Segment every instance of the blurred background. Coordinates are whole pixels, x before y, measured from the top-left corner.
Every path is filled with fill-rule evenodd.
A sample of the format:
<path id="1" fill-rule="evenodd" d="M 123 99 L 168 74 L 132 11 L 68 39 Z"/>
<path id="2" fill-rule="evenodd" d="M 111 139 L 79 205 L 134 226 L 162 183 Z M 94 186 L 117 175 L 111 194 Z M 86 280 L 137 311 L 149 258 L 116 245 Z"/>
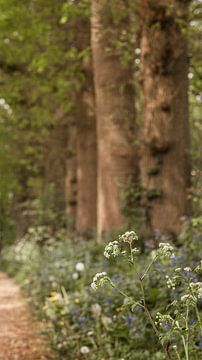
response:
<path id="1" fill-rule="evenodd" d="M 42 309 L 44 302 L 55 303 L 46 299 L 52 291 L 60 291 L 62 285 L 71 290 L 73 304 L 83 303 L 80 315 L 77 304 L 63 333 L 58 322 L 65 321 L 58 308 L 49 310 L 48 315 L 56 332 L 51 341 L 64 360 L 71 342 L 72 359 L 80 358 L 76 349 L 78 326 L 83 337 L 92 330 L 92 322 L 84 332 L 87 308 L 91 305 L 88 290 L 89 278 L 83 277 L 83 270 L 75 270 L 76 263 L 81 261 L 86 268 L 96 268 L 103 244 L 114 235 L 126 230 L 135 230 L 139 236 L 139 243 L 143 253 L 156 246 L 161 239 L 171 240 L 177 247 L 186 249 L 186 260 L 193 252 L 197 258 L 201 242 L 202 174 L 201 140 L 202 136 L 201 108 L 202 92 L 202 58 L 201 54 L 202 0 L 126 0 L 50 0 L 0 0 L 0 245 L 4 267 L 12 275 L 21 269 L 18 276 Z M 111 345 L 107 347 L 95 340 L 96 346 L 89 335 L 88 346 L 105 349 L 98 359 L 120 359 L 121 352 L 113 353 L 114 344 L 124 348 L 126 359 L 132 359 L 131 343 L 127 345 L 120 317 L 116 330 L 107 332 L 111 326 L 106 314 L 100 329 L 96 329 Z M 145 343 L 139 332 L 142 323 L 135 327 L 140 347 L 138 359 L 164 359 L 152 353 L 152 341 L 150 352 L 142 354 L 141 345 Z M 133 318 L 126 321 L 128 332 L 133 326 Z M 74 278 L 80 282 L 74 287 L 71 282 Z M 66 341 L 71 323 L 70 341 Z M 120 338 L 113 335 L 120 331 Z M 111 300 L 103 306 L 111 306 Z M 157 294 L 153 294 L 152 302 Z"/>

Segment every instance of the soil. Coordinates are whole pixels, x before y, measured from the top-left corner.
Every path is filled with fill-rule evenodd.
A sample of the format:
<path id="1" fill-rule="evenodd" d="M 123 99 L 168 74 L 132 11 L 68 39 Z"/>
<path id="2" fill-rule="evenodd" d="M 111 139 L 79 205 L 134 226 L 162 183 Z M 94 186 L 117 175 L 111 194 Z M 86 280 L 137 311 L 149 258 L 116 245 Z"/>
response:
<path id="1" fill-rule="evenodd" d="M 34 319 L 31 315 L 27 305 L 26 300 L 22 295 L 17 285 L 4 273 L 0 272 L 0 360 L 54 360 L 45 342 L 40 333 L 41 329 L 41 324 Z"/>

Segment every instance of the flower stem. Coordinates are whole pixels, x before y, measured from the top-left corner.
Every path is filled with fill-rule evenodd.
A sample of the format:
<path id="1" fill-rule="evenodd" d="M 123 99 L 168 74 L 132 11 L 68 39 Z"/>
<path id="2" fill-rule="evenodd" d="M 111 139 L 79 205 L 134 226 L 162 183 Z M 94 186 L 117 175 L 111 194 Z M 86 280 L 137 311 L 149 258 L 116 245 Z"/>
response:
<path id="1" fill-rule="evenodd" d="M 176 354 L 178 360 L 181 360 L 177 347 L 178 346 L 173 346 L 173 348 Z"/>
<path id="2" fill-rule="evenodd" d="M 132 249 L 132 244 L 131 243 L 129 244 L 130 248 L 130 254 L 131 262 L 133 265 L 134 261 Z"/>
<path id="3" fill-rule="evenodd" d="M 186 344 L 185 338 L 183 335 L 181 336 L 184 348 L 185 352 L 186 360 L 189 360 L 189 357 Z"/>
<path id="4" fill-rule="evenodd" d="M 189 312 L 189 306 L 187 306 L 186 317 L 186 332 L 187 330 L 186 339 L 186 349 L 187 353 L 186 357 L 187 355 L 187 360 L 189 359 L 189 328 L 188 324 Z"/>
<path id="5" fill-rule="evenodd" d="M 149 267 L 147 269 L 145 273 L 142 277 L 136 272 L 138 279 L 140 283 L 141 291 L 142 293 L 143 305 L 141 305 L 141 307 L 144 311 L 155 333 L 159 341 L 159 332 L 153 320 L 149 310 L 148 309 L 146 304 L 145 293 L 143 283 L 144 276 L 149 270 L 152 264 L 155 260 L 153 260 L 153 262 L 151 262 Z M 171 356 L 168 349 L 167 345 L 165 346 L 164 346 L 161 344 L 163 348 L 163 349 L 166 354 L 169 360 L 170 358 L 171 360 Z"/>
<path id="6" fill-rule="evenodd" d="M 200 329 L 201 333 L 201 337 L 202 335 L 202 325 L 200 315 L 196 304 L 195 309 L 196 313 L 199 324 Z"/>
<path id="7" fill-rule="evenodd" d="M 141 278 L 141 280 L 145 280 L 144 279 L 149 271 L 154 262 L 156 261 L 157 257 L 158 256 L 155 256 L 145 271 L 145 272 Z"/>
<path id="8" fill-rule="evenodd" d="M 149 321 L 155 333 L 158 338 L 159 341 L 159 332 L 156 326 L 155 325 L 155 324 L 148 309 L 146 305 L 144 305 L 144 310 Z M 169 352 L 167 344 L 166 346 L 165 346 L 161 344 L 166 355 L 167 355 L 168 359 L 172 359 L 171 356 L 170 352 Z"/>

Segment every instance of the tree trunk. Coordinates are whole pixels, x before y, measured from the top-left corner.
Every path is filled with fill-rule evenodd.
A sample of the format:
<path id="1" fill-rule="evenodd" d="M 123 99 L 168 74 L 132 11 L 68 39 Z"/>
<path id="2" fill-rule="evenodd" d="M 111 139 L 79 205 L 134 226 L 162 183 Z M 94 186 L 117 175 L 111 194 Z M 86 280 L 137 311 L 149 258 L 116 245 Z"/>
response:
<path id="1" fill-rule="evenodd" d="M 68 143 L 68 149 L 66 165 L 65 191 L 66 202 L 67 224 L 67 229 L 70 233 L 74 231 L 75 231 L 76 218 L 77 206 L 77 168 L 76 145 L 76 128 L 75 124 L 70 124 L 69 126 Z"/>
<path id="2" fill-rule="evenodd" d="M 94 86 L 93 79 L 92 60 L 90 54 L 86 54 L 81 60 L 80 65 L 80 70 L 84 79 L 83 83 L 80 83 L 80 89 L 77 93 L 76 105 L 77 111 L 77 208 L 76 225 L 77 233 L 80 234 L 92 235 L 92 233 L 96 228 L 97 216 L 96 212 L 97 204 L 97 150 L 96 127 L 96 122 L 94 96 Z M 81 54 L 89 49 L 90 45 L 90 22 L 88 17 L 80 16 L 78 26 L 79 30 L 76 39 L 77 47 Z"/>
<path id="3" fill-rule="evenodd" d="M 188 61 L 186 36 L 184 32 L 186 24 L 188 6 L 186 1 L 174 0 L 140 0 L 140 15 L 142 23 L 141 56 L 141 61 L 143 85 L 143 143 L 141 165 L 141 173 L 143 185 L 145 192 L 145 204 L 147 211 L 148 221 L 152 229 L 158 229 L 164 233 L 169 230 L 178 232 L 180 228 L 180 217 L 189 213 L 190 206 L 188 196 L 188 192 L 190 185 L 190 160 L 189 153 L 190 149 L 189 136 L 188 107 Z"/>
<path id="4" fill-rule="evenodd" d="M 125 9 L 124 1 L 117 2 L 116 7 L 122 15 L 117 26 L 109 11 L 111 5 L 98 0 L 92 0 L 91 45 L 92 45 L 96 101 L 97 128 L 98 148 L 98 197 L 97 210 L 98 232 L 99 234 L 117 229 L 123 226 L 125 222 L 121 212 L 121 194 L 128 180 L 134 177 L 135 172 L 134 141 L 135 120 L 134 99 L 133 76 L 133 67 L 131 63 L 124 64 L 119 50 L 115 49 L 120 34 L 127 34 L 129 21 Z"/>
<path id="5" fill-rule="evenodd" d="M 66 117 L 61 110 L 58 110 L 56 114 L 57 122 L 52 127 L 52 129 L 50 129 L 45 148 L 44 157 L 44 173 L 45 177 L 44 182 L 46 187 L 51 184 L 54 186 L 53 191 L 53 203 L 52 205 L 58 212 L 65 211 L 65 175 L 66 171 L 65 167 L 67 152 L 67 141 L 68 123 Z"/>
<path id="6" fill-rule="evenodd" d="M 77 195 L 77 208 L 76 229 L 79 234 L 92 234 L 92 230 L 96 230 L 97 213 L 96 215 L 97 197 L 97 153 L 96 130 L 96 123 L 94 101 L 94 96 L 92 78 L 92 68 L 90 71 L 89 78 L 86 78 L 87 86 L 81 90 L 78 102 L 78 112 L 77 135 L 77 188 L 78 186 Z"/>

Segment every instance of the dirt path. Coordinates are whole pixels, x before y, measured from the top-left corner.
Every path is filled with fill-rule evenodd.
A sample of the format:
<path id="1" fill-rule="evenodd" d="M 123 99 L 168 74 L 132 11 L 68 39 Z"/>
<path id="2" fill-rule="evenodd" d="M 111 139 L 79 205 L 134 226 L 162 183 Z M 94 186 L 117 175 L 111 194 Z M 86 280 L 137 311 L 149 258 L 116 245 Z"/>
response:
<path id="1" fill-rule="evenodd" d="M 25 299 L 23 298 L 17 285 L 15 285 L 11 279 L 5 274 L 0 272 L 0 360 L 44 360 L 53 359 L 48 355 L 48 351 L 45 344 L 39 336 L 39 324 L 34 321 L 31 316 L 27 307 Z"/>

